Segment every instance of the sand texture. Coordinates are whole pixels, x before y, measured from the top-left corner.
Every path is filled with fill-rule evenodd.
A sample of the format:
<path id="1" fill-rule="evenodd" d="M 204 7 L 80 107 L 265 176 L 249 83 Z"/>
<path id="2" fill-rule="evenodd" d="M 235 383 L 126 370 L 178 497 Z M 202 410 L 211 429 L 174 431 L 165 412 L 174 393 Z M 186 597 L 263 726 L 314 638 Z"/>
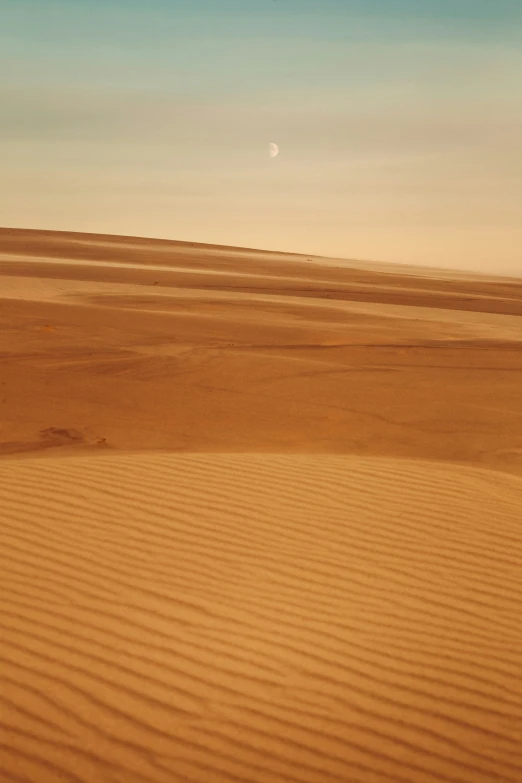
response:
<path id="1" fill-rule="evenodd" d="M 324 783 L 521 783 L 522 771 L 522 281 L 412 270 L 156 240 L 3 229 L 0 236 L 0 779 L 17 783 Z"/>

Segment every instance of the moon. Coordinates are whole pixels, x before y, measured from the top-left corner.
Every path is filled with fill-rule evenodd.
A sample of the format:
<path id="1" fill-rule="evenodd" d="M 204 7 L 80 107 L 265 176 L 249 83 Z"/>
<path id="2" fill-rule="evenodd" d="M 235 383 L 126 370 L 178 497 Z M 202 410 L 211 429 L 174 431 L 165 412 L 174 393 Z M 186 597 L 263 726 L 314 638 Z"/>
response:
<path id="1" fill-rule="evenodd" d="M 278 145 L 272 142 L 269 145 L 269 157 L 274 158 L 278 155 L 279 151 Z"/>

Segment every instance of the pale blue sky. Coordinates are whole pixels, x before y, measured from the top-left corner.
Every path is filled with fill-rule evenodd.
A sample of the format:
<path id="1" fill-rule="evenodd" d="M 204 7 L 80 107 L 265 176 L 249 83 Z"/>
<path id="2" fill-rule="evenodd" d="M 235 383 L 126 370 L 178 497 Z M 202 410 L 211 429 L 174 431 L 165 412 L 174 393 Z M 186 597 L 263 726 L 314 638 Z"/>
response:
<path id="1" fill-rule="evenodd" d="M 348 257 L 522 273 L 522 0 L 140 0 L 0 0 L 0 144 L 4 172 L 0 182 L 0 225 L 92 231 L 164 237 Z M 274 161 L 268 157 L 268 142 L 278 142 L 281 152 Z"/>

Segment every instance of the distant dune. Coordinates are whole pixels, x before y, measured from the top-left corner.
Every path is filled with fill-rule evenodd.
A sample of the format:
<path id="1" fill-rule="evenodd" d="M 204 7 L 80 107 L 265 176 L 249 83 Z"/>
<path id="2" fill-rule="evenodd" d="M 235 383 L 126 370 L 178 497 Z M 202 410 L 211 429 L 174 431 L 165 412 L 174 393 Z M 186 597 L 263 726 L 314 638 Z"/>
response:
<path id="1" fill-rule="evenodd" d="M 416 271 L 257 251 L 124 237 L 0 229 L 0 577 L 2 581 L 0 668 L 0 781 L 95 783 L 324 783 L 481 783 L 522 781 L 522 281 Z"/>

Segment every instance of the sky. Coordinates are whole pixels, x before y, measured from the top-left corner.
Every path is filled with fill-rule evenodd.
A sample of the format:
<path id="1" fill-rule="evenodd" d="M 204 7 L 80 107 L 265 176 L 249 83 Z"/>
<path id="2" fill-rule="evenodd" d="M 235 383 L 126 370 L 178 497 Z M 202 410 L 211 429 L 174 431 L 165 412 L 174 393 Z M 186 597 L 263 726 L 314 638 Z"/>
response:
<path id="1" fill-rule="evenodd" d="M 0 226 L 126 234 L 223 244 L 356 259 L 395 262 L 522 275 L 522 0 L 124 0 L 0 0 L 0 158 Z M 269 142 L 279 144 L 279 156 L 269 157 Z"/>

